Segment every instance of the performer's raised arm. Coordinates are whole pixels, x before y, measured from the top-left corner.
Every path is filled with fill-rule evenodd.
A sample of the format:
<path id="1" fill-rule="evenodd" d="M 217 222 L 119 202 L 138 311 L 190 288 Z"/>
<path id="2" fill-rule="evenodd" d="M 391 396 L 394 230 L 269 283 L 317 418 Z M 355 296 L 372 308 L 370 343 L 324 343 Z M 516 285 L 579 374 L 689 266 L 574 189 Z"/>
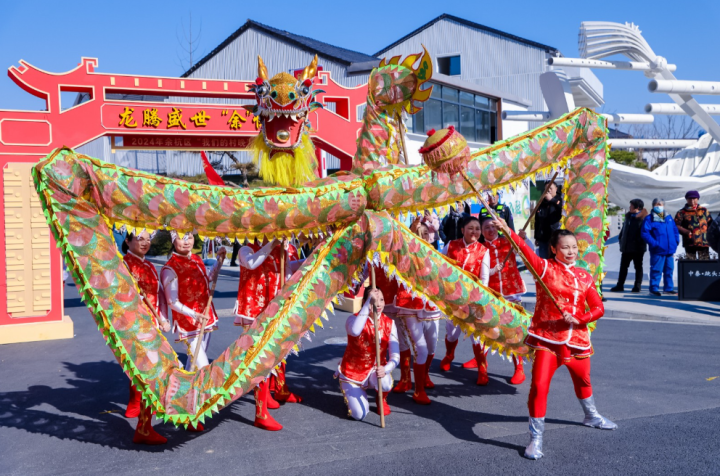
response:
<path id="1" fill-rule="evenodd" d="M 241 247 L 238 256 L 241 266 L 248 269 L 253 270 L 259 267 L 271 253 L 273 248 L 280 243 L 276 240 L 272 240 L 266 244 L 259 250 L 256 253 L 250 246 L 245 246 Z"/>

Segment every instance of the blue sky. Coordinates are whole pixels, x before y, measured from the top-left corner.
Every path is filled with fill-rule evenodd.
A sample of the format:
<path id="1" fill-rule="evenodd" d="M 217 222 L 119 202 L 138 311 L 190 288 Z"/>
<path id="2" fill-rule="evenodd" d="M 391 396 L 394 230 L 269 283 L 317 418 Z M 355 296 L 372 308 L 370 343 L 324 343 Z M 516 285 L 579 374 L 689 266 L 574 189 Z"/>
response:
<path id="1" fill-rule="evenodd" d="M 535 1 L 457 1 L 443 6 L 443 2 L 418 0 L 411 2 L 383 2 L 383 11 L 369 6 L 376 2 L 304 1 L 234 2 L 176 0 L 171 2 L 157 0 L 108 2 L 103 0 L 66 2 L 0 0 L 0 67 L 7 68 L 23 59 L 44 70 L 60 72 L 72 69 L 83 56 L 98 57 L 100 72 L 176 76 L 185 70 L 178 65 L 179 46 L 176 37 L 192 11 L 194 29 L 202 28 L 198 57 L 204 56 L 249 19 L 350 49 L 372 54 L 442 13 L 448 13 L 523 37 L 559 48 L 565 56 L 576 57 L 579 24 L 585 19 L 637 23 L 655 53 L 678 65 L 676 76 L 680 79 L 720 81 L 720 1 L 696 0 L 691 2 L 630 0 L 606 0 L 601 2 Z M 595 71 L 605 86 L 605 112 L 641 113 L 647 102 L 670 102 L 668 96 L 647 93 L 647 80 L 640 72 Z M 3 73 L 0 77 L 0 109 L 40 109 L 43 103 L 20 89 Z M 720 97 L 698 97 L 701 103 L 720 102 Z"/>

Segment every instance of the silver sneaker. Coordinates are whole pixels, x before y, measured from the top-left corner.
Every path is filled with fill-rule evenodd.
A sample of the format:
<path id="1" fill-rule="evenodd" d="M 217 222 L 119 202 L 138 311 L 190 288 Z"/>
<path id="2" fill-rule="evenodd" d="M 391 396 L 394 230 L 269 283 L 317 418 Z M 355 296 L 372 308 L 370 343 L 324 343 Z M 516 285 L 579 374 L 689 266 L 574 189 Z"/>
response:
<path id="1" fill-rule="evenodd" d="M 545 418 L 537 418 L 529 417 L 529 428 L 531 436 L 531 440 L 525 450 L 524 456 L 529 459 L 536 460 L 543 457 L 542 447 L 543 439 L 543 435 L 545 427 Z"/>
<path id="2" fill-rule="evenodd" d="M 591 396 L 585 399 L 578 399 L 581 405 L 585 414 L 583 422 L 584 425 L 590 427 L 607 430 L 617 430 L 618 425 L 601 415 L 597 412 L 594 400 L 594 396 Z"/>

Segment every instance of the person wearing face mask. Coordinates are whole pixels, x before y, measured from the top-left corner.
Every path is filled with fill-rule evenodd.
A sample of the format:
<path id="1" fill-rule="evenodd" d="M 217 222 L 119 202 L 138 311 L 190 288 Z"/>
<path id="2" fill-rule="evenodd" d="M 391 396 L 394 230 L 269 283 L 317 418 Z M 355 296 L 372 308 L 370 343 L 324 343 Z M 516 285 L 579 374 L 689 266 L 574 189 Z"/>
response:
<path id="1" fill-rule="evenodd" d="M 185 370 L 190 370 L 192 359 L 204 320 L 205 328 L 202 343 L 196 357 L 197 370 L 209 364 L 207 354 L 211 333 L 217 329 L 218 316 L 212 303 L 206 318 L 203 313 L 210 297 L 211 284 L 218 276 L 226 255 L 226 249 L 222 246 L 217 254 L 217 261 L 209 273 L 200 257 L 192 253 L 194 238 L 193 233 L 185 233 L 183 237 L 173 230 L 171 236 L 173 247 L 172 255 L 160 272 L 160 276 L 168 305 L 172 309 L 173 331 L 177 333 L 176 342 L 185 342 L 188 350 Z M 187 427 L 192 431 L 203 431 L 202 423 L 198 423 L 196 427 Z"/>
<path id="2" fill-rule="evenodd" d="M 153 323 L 157 329 L 166 332 L 170 332 L 170 324 L 167 319 L 167 306 L 163 290 L 155 266 L 144 258 L 151 247 L 151 235 L 144 230 L 138 234 L 129 233 L 122 245 L 122 250 L 125 254 L 123 260 L 145 298 L 138 297 L 146 303 L 154 307 Z M 157 445 L 166 443 L 167 439 L 156 432 L 152 426 L 152 412 L 150 407 L 142 407 L 142 395 L 131 381 L 129 402 L 126 409 L 125 416 L 131 418 L 139 417 L 133 441 L 137 444 Z M 158 321 L 155 316 L 160 317 Z"/>
<path id="3" fill-rule="evenodd" d="M 583 425 L 599 429 L 616 430 L 617 425 L 597 412 L 590 377 L 590 356 L 594 353 L 587 325 L 601 318 L 604 313 L 604 307 L 593 277 L 585 270 L 574 266 L 578 253 L 577 239 L 571 231 L 562 229 L 554 232 L 550 241 L 551 258 L 545 259 L 538 257 L 520 236 L 511 231 L 503 221 L 499 220 L 494 223 L 512 238 L 553 295 L 563 312 L 560 312 L 549 296 L 538 287 L 537 302 L 525 342 L 530 347 L 535 349 L 531 386 L 528 403 L 531 440 L 525 451 L 525 458 L 538 459 L 543 456 L 542 447 L 548 394 L 551 381 L 556 370 L 563 365 L 567 367 L 572 379 L 576 395 L 585 415 Z"/>
<path id="4" fill-rule="evenodd" d="M 463 237 L 449 242 L 443 250 L 444 254 L 453 260 L 463 269 L 479 277 L 483 285 L 487 286 L 489 282 L 490 268 L 490 256 L 487 249 L 479 240 L 481 233 L 480 221 L 474 217 L 469 217 L 462 228 Z M 446 323 L 446 336 L 445 340 L 446 356 L 441 360 L 440 371 L 448 371 L 452 362 L 461 332 L 460 327 L 453 324 L 449 319 Z M 473 338 L 473 350 L 478 370 L 477 385 L 487 385 L 489 378 L 487 372 L 486 352 L 482 342 L 478 339 Z"/>
<path id="5" fill-rule="evenodd" d="M 483 245 L 488 249 L 490 258 L 490 267 L 488 287 L 499 293 L 508 301 L 520 304 L 522 295 L 526 292 L 526 287 L 518 269 L 514 250 L 506 237 L 499 235 L 497 227 L 492 219 L 486 219 L 482 221 Z M 525 381 L 525 375 L 521 358 L 513 357 L 513 362 L 515 366 L 514 374 L 510 380 L 510 384 L 519 385 Z M 505 262 L 505 257 L 509 254 L 509 258 Z"/>
<path id="6" fill-rule="evenodd" d="M 683 246 L 686 252 L 686 258 L 690 260 L 709 260 L 709 245 L 707 232 L 709 225 L 713 222 L 711 215 L 705 207 L 699 206 L 700 194 L 696 191 L 690 191 L 685 194 L 686 205 L 675 214 L 675 222 L 679 232 L 682 236 Z"/>
<path id="7" fill-rule="evenodd" d="M 415 363 L 413 367 L 415 378 L 415 391 L 412 399 L 419 404 L 431 404 L 425 389 L 436 387 L 429 377 L 429 369 L 435 354 L 439 330 L 439 321 L 443 316 L 442 312 L 431 302 L 423 303 L 421 298 L 412 296 L 404 287 L 398 285 L 393 304 L 397 314 L 397 321 L 406 333 L 412 344 L 407 348 L 415 350 Z M 429 231 L 423 223 L 416 227 L 416 234 L 429 243 L 428 238 Z M 407 390 L 407 385 L 402 382 L 392 390 L 396 393 L 401 393 Z"/>
<path id="8" fill-rule="evenodd" d="M 363 297 L 363 306 L 358 313 L 349 317 L 346 322 L 346 331 L 348 335 L 348 344 L 335 376 L 340 382 L 340 386 L 348 408 L 348 416 L 359 421 L 363 420 L 369 412 L 369 406 L 366 389 L 371 388 L 378 389 L 382 384 L 384 415 L 392 413 L 387 403 L 387 395 L 392 387 L 392 372 L 399 363 L 398 336 L 395 324 L 383 311 L 385 304 L 382 292 L 378 289 L 366 288 Z M 381 366 L 377 367 L 376 360 L 375 331 L 372 315 L 373 307 L 378 315 L 378 334 L 380 338 Z"/>
<path id="9" fill-rule="evenodd" d="M 680 242 L 680 237 L 678 229 L 674 220 L 664 209 L 664 201 L 656 197 L 652 203 L 653 208 L 650 215 L 645 218 L 642 228 L 641 236 L 648 245 L 650 256 L 650 293 L 656 296 L 662 296 L 659 289 L 661 277 L 663 278 L 663 292 L 667 294 L 678 294 L 674 289 L 673 277 L 674 263 L 674 254 Z"/>

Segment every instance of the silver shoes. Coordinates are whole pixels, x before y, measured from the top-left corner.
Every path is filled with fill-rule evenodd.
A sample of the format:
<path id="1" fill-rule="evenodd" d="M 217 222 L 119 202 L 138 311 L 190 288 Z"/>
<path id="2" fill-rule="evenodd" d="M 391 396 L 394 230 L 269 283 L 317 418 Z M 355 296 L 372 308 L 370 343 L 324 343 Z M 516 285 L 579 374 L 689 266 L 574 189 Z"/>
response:
<path id="1" fill-rule="evenodd" d="M 545 418 L 537 418 L 529 417 L 529 428 L 531 435 L 531 440 L 527 447 L 526 447 L 524 456 L 529 459 L 536 460 L 543 457 L 542 448 L 543 435 L 545 427 Z"/>
<path id="2" fill-rule="evenodd" d="M 591 396 L 585 399 L 578 399 L 581 405 L 585 414 L 583 424 L 590 427 L 607 430 L 614 430 L 618 428 L 618 425 L 601 415 L 597 412 L 594 400 L 594 396 Z"/>

